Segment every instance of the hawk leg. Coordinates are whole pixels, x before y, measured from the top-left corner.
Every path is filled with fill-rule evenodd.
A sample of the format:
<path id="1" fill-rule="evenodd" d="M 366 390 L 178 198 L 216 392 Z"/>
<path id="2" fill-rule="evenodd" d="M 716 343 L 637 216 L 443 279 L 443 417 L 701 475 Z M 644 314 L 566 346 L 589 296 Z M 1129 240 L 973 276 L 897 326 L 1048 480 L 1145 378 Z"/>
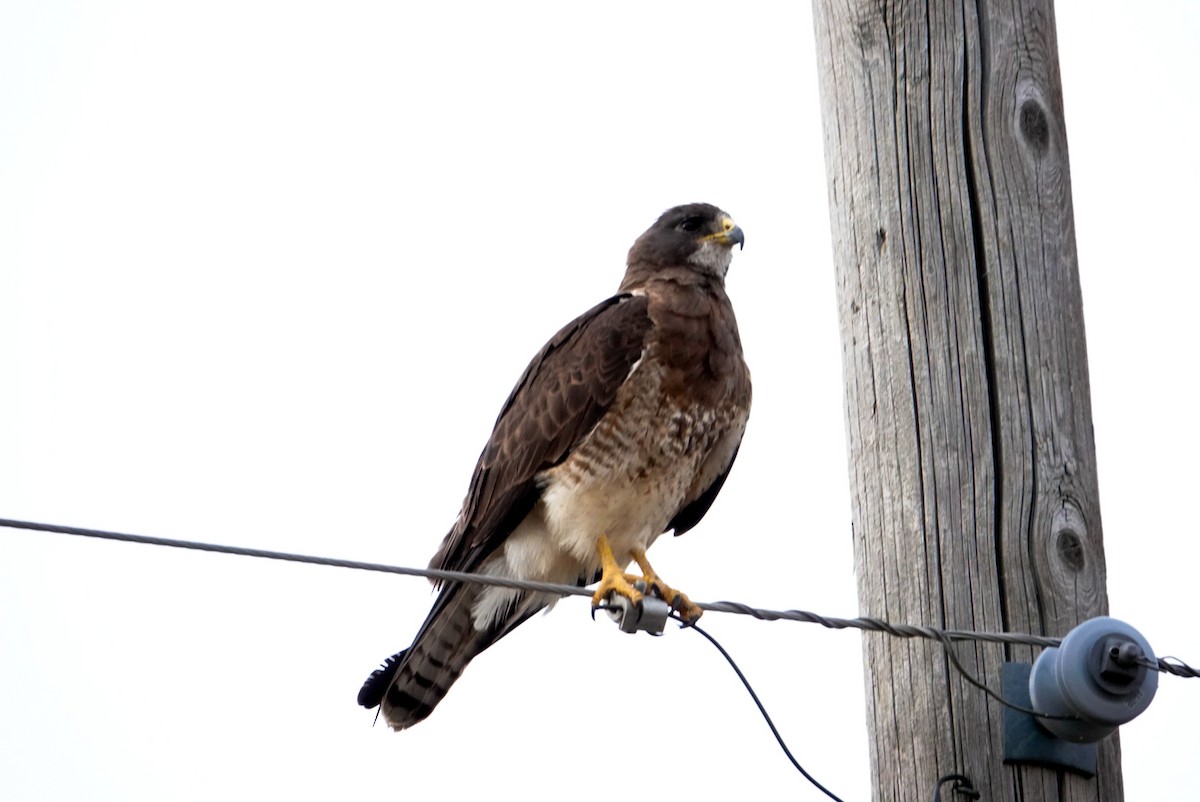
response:
<path id="1" fill-rule="evenodd" d="M 685 594 L 671 587 L 661 580 L 648 561 L 644 550 L 635 549 L 630 552 L 643 573 L 642 579 L 645 583 L 655 594 L 668 603 L 673 610 L 688 624 L 694 623 L 701 617 L 703 610 L 689 599 Z"/>
<path id="2" fill-rule="evenodd" d="M 632 584 L 641 580 L 649 590 L 669 604 L 686 623 L 695 623 L 704 612 L 683 593 L 672 588 L 661 580 L 648 561 L 644 550 L 634 549 L 631 553 L 642 572 L 641 576 L 625 573 L 622 566 L 618 564 L 606 536 L 601 535 L 597 541 L 597 550 L 601 565 L 601 578 L 592 600 L 593 612 L 601 607 L 611 592 L 629 599 L 634 604 L 640 606 L 645 595 Z"/>
<path id="3" fill-rule="evenodd" d="M 633 582 L 642 578 L 627 574 L 616 560 L 606 536 L 602 535 L 598 538 L 596 546 L 601 565 L 601 578 L 592 599 L 592 609 L 593 613 L 602 606 L 611 592 L 626 598 L 635 605 L 640 606 L 645 594 L 634 587 Z"/>

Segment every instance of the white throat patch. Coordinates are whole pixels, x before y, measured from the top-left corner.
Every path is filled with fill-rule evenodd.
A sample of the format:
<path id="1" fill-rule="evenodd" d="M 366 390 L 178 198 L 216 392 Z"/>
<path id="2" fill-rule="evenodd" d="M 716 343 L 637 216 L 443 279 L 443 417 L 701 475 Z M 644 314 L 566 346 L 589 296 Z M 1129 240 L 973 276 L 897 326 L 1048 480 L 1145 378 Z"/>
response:
<path id="1" fill-rule="evenodd" d="M 712 241 L 702 241 L 698 250 L 688 258 L 688 262 L 705 274 L 711 275 L 724 279 L 732 260 L 732 249 L 725 245 Z"/>

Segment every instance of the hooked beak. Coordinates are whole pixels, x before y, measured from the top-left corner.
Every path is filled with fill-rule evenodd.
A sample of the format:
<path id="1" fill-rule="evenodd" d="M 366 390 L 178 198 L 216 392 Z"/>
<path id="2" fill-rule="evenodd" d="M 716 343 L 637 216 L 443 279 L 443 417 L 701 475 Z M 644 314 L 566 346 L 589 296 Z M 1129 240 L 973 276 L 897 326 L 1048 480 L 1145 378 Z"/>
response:
<path id="1" fill-rule="evenodd" d="M 737 244 L 741 250 L 744 246 L 745 240 L 744 233 L 740 227 L 735 224 L 731 217 L 726 216 L 721 220 L 722 227 L 722 231 L 705 237 L 704 239 L 714 241 L 732 247 L 733 244 Z"/>

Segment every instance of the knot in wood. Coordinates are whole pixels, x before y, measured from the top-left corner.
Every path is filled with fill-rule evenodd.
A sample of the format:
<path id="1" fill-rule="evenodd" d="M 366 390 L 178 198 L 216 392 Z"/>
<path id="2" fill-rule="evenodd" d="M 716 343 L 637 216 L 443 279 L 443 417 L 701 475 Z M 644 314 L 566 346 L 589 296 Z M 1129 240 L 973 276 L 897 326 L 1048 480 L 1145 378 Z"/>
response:
<path id="1" fill-rule="evenodd" d="M 1070 570 L 1077 573 L 1083 570 L 1086 564 L 1085 550 L 1079 534 L 1073 529 L 1068 527 L 1057 531 L 1055 539 L 1055 545 L 1057 553 L 1062 563 Z"/>
<path id="2" fill-rule="evenodd" d="M 1049 122 L 1045 111 L 1040 103 L 1036 99 L 1028 98 L 1021 104 L 1019 112 L 1019 129 L 1023 138 L 1031 150 L 1039 157 L 1043 156 L 1049 147 L 1050 137 Z"/>
<path id="3" fill-rule="evenodd" d="M 1051 521 L 1050 530 L 1050 538 L 1047 544 L 1050 554 L 1059 571 L 1066 575 L 1078 575 L 1088 567 L 1089 532 L 1085 517 L 1077 501 L 1066 494 L 1060 500 Z"/>

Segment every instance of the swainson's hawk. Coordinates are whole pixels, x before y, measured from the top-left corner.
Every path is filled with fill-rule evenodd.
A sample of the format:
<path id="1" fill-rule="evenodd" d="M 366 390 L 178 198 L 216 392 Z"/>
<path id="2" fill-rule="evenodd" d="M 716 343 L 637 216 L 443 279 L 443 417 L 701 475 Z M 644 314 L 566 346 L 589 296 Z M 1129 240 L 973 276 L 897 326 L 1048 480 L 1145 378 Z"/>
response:
<path id="1" fill-rule="evenodd" d="M 597 606 L 612 592 L 641 601 L 631 582 L 639 578 L 692 621 L 700 609 L 660 580 L 646 560 L 645 551 L 664 531 L 682 534 L 700 522 L 720 490 L 736 456 L 750 410 L 751 386 L 733 310 L 723 284 L 735 244 L 744 244 L 743 233 L 726 213 L 709 204 L 691 204 L 667 210 L 631 247 L 620 291 L 562 328 L 533 359 L 507 399 L 476 467 L 461 511 L 430 567 L 565 584 L 585 584 L 601 577 L 593 602 Z M 471 659 L 539 610 L 554 604 L 558 596 L 451 582 L 445 584 L 411 646 L 386 661 L 363 685 L 357 700 L 368 709 L 382 704 L 383 716 L 394 729 L 404 729 L 427 717 Z M 641 577 L 623 574 L 632 559 L 641 568 Z"/>

